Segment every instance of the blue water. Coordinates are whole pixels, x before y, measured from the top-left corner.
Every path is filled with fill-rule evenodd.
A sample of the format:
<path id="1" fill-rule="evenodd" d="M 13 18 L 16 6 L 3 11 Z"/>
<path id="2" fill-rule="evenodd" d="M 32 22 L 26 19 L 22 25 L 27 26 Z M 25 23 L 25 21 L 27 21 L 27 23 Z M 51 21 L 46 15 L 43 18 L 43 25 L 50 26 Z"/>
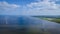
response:
<path id="1" fill-rule="evenodd" d="M 35 33 L 35 34 L 43 34 L 44 32 L 47 32 L 48 34 L 60 34 L 60 24 L 58 24 L 54 22 L 49 22 L 50 21 L 42 20 L 42 19 L 39 19 L 34 17 L 30 17 L 30 16 L 0 16 L 0 34 L 2 32 L 3 34 L 6 33 L 7 34 L 9 32 L 10 34 L 17 34 L 18 33 L 18 34 L 27 34 L 28 33 L 28 34 L 34 34 Z M 3 33 L 3 32 L 5 32 Z M 11 33 L 11 32 L 13 32 Z M 45 34 L 46 34 L 46 33 Z"/>

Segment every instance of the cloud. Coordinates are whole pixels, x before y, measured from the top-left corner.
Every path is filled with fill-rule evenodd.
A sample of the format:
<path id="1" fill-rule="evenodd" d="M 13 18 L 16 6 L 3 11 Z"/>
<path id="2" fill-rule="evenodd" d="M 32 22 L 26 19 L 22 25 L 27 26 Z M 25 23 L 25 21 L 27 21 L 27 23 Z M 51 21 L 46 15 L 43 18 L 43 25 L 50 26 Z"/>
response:
<path id="1" fill-rule="evenodd" d="M 56 4 L 56 1 L 58 0 L 41 0 L 43 1 L 39 0 L 37 1 L 39 2 L 32 2 L 29 4 L 23 5 L 23 6 L 15 4 L 8 4 L 10 3 L 3 1 L 5 2 L 0 2 L 0 14 L 4 14 L 5 16 L 5 14 L 9 15 L 7 14 L 12 15 L 60 15 L 60 4 Z"/>
<path id="2" fill-rule="evenodd" d="M 17 8 L 21 6 L 14 4 L 9 4 L 6 2 L 0 2 L 0 7 L 7 8 Z"/>
<path id="3" fill-rule="evenodd" d="M 18 9 L 18 8 L 22 7 L 20 5 L 12 4 L 6 3 L 8 2 L 2 1 L 4 2 L 0 2 L 0 14 L 11 14 L 12 12 L 12 14 L 16 12 Z"/>
<path id="4" fill-rule="evenodd" d="M 54 3 L 56 2 L 48 2 L 51 0 L 44 0 L 40 2 L 36 2 L 26 5 L 31 8 L 35 8 L 46 9 L 58 9 L 60 7 L 56 6 L 58 5 Z"/>
<path id="5" fill-rule="evenodd" d="M 29 4 L 27 4 L 27 6 L 29 9 L 27 13 L 27 14 L 40 15 L 60 15 L 59 12 L 60 14 L 60 9 L 59 11 L 60 7 L 60 4 L 56 4 L 56 0 L 52 1 L 54 0 L 42 0 L 44 1 L 33 2 Z"/>

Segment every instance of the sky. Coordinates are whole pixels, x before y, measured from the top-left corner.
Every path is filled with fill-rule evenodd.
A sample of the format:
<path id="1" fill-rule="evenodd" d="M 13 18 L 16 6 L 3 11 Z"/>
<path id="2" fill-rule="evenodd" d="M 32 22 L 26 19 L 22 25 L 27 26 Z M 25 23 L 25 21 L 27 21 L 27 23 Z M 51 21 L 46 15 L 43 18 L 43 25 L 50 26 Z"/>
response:
<path id="1" fill-rule="evenodd" d="M 0 0 L 0 15 L 60 15 L 60 0 Z"/>

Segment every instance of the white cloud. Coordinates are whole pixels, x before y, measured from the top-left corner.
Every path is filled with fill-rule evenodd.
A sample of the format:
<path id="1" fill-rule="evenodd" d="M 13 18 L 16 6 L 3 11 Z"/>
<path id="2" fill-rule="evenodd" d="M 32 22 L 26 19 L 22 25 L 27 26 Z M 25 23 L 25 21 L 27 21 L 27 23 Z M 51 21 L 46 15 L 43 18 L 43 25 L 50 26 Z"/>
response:
<path id="1" fill-rule="evenodd" d="M 51 0 L 44 0 L 40 2 L 36 2 L 26 5 L 31 8 L 37 7 L 35 8 L 46 9 L 57 9 L 58 8 L 57 4 L 54 3 L 56 2 L 48 2 Z"/>
<path id="2" fill-rule="evenodd" d="M 22 6 L 14 4 L 10 4 L 6 2 L 0 2 L 0 14 L 10 14 L 13 15 L 11 14 L 20 15 L 60 15 L 60 4 L 56 4 L 55 2 L 57 1 L 46 0 L 42 0 L 44 1 L 33 2 L 29 4 Z M 51 1 L 51 2 L 50 3 L 50 1 Z"/>
<path id="3" fill-rule="evenodd" d="M 18 8 L 22 7 L 20 5 L 12 4 L 10 4 L 4 1 L 5 2 L 0 2 L 0 14 L 7 14 L 11 13 L 9 14 L 13 13 L 11 14 L 15 13 L 17 13 L 15 12 L 19 9 Z"/>
<path id="4" fill-rule="evenodd" d="M 0 2 L 0 6 L 2 7 L 9 8 L 17 8 L 21 6 L 14 4 L 10 4 L 6 2 Z"/>
<path id="5" fill-rule="evenodd" d="M 60 14 L 60 10 L 58 9 L 60 9 L 60 5 L 59 5 L 55 3 L 57 1 L 55 0 L 56 1 L 50 0 L 42 0 L 44 1 L 34 2 L 30 4 L 27 4 L 28 9 L 29 8 L 31 9 L 29 9 L 27 14 L 39 15 L 60 15 L 59 12 Z M 50 1 L 51 1 L 51 2 L 50 3 Z"/>

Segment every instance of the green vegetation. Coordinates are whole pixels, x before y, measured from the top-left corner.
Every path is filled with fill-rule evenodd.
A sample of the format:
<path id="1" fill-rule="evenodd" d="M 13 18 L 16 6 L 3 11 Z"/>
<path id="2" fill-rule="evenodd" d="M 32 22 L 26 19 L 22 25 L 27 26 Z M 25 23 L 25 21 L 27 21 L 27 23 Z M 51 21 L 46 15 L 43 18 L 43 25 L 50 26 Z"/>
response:
<path id="1" fill-rule="evenodd" d="M 42 19 L 54 22 L 59 23 L 60 23 L 60 18 L 40 18 Z"/>
<path id="2" fill-rule="evenodd" d="M 46 20 L 53 22 L 60 23 L 60 18 L 50 17 L 44 17 L 36 16 L 36 17 L 41 19 Z"/>
<path id="3" fill-rule="evenodd" d="M 58 18 L 51 20 L 51 21 L 55 22 L 60 23 L 60 19 L 56 19 Z"/>

